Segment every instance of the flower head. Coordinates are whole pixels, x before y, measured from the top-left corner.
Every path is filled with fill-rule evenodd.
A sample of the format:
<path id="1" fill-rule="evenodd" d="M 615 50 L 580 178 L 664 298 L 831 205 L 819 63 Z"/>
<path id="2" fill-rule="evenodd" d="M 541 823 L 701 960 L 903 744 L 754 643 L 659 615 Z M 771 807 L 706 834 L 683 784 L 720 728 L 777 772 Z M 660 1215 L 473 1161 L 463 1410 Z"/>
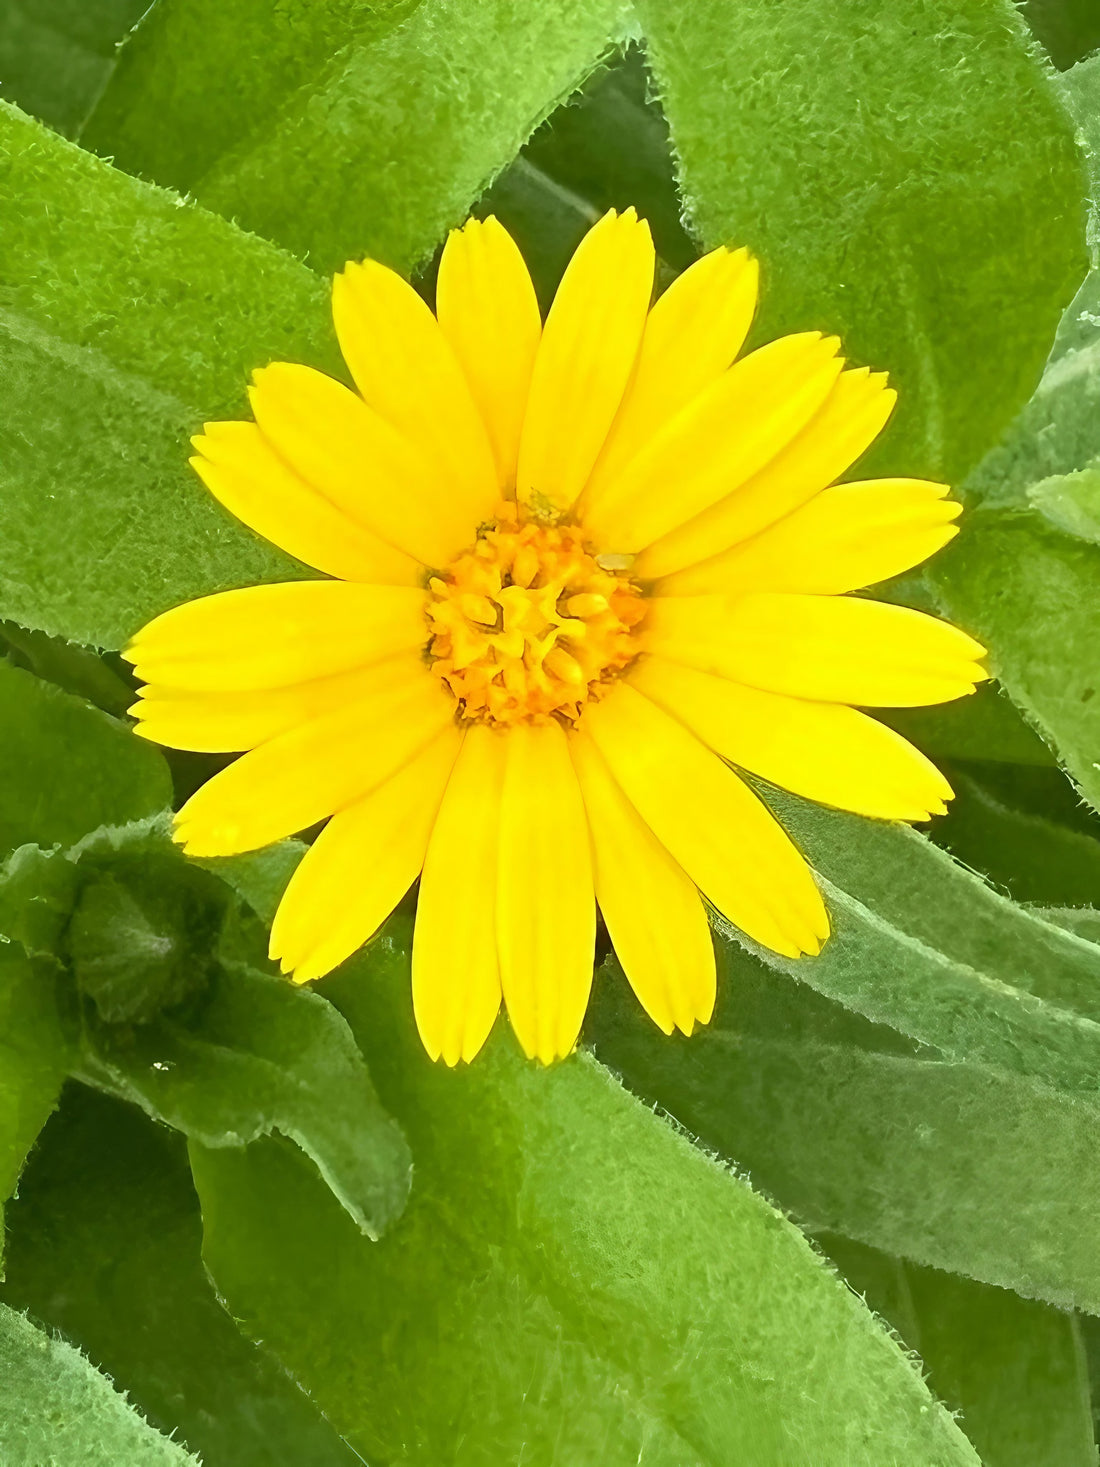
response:
<path id="1" fill-rule="evenodd" d="M 896 397 L 883 374 L 845 367 L 837 339 L 801 332 L 738 358 L 755 309 L 757 266 L 746 251 L 715 250 L 691 267 L 651 306 L 655 255 L 647 226 L 630 211 L 605 215 L 578 247 L 543 326 L 523 258 L 497 220 L 472 221 L 449 237 L 440 262 L 436 315 L 400 277 L 373 261 L 349 265 L 333 284 L 335 326 L 356 390 L 306 366 L 277 363 L 255 373 L 250 394 L 255 421 L 207 424 L 192 462 L 211 492 L 243 522 L 327 577 L 223 592 L 166 612 L 137 634 L 127 653 L 146 685 L 134 710 L 140 733 L 171 747 L 242 753 L 179 811 L 176 837 L 196 856 L 232 855 L 327 821 L 291 880 L 272 929 L 271 953 L 298 982 L 323 976 L 369 939 L 419 876 L 413 967 L 414 1010 L 427 1051 L 451 1064 L 477 1054 L 503 1002 L 525 1052 L 547 1063 L 574 1047 L 591 986 L 597 903 L 637 998 L 666 1033 L 710 1019 L 716 970 L 704 898 L 755 941 L 789 957 L 816 953 L 830 931 L 824 904 L 805 861 L 738 768 L 821 803 L 886 819 L 922 820 L 943 810 L 952 790 L 918 750 L 860 709 L 957 699 L 983 679 L 982 649 L 961 631 L 920 612 L 849 595 L 920 562 L 950 539 L 959 509 L 941 485 L 905 478 L 836 484 L 884 426 Z"/>

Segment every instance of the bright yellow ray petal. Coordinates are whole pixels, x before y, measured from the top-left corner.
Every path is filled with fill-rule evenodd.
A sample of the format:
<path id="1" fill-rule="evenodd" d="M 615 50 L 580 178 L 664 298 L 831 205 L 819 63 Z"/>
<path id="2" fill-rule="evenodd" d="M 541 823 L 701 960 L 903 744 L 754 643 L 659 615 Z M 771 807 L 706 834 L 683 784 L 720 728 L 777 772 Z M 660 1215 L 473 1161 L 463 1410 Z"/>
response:
<path id="1" fill-rule="evenodd" d="M 896 393 L 887 386 L 887 375 L 863 368 L 844 371 L 837 380 L 821 408 L 783 450 L 751 478 L 710 507 L 643 550 L 634 567 L 634 573 L 643 579 L 658 578 L 713 556 L 766 527 L 812 497 L 849 468 L 881 432 L 896 401 Z"/>
<path id="2" fill-rule="evenodd" d="M 379 538 L 308 485 L 275 452 L 254 422 L 220 422 L 206 424 L 202 433 L 191 440 L 198 453 L 190 461 L 209 491 L 237 518 L 266 539 L 313 568 L 342 579 L 383 584 L 416 585 L 423 572 L 416 561 Z"/>
<path id="3" fill-rule="evenodd" d="M 415 588 L 317 580 L 259 585 L 215 594 L 183 604 L 155 618 L 136 634 L 124 653 L 141 679 L 187 689 L 237 692 L 288 685 L 371 664 L 402 651 L 412 651 L 426 644 L 426 592 Z"/>
<path id="4" fill-rule="evenodd" d="M 402 277 L 377 261 L 348 264 L 334 279 L 332 299 L 334 321 L 341 349 L 364 401 L 430 460 L 454 510 L 464 517 L 469 531 L 491 514 L 500 496 L 489 437 L 456 357 L 429 307 Z"/>
<path id="5" fill-rule="evenodd" d="M 625 682 L 600 702 L 587 708 L 581 726 L 594 740 L 620 787 L 656 836 L 716 908 L 753 939 L 786 957 L 817 953 L 830 928 L 824 906 L 806 862 L 768 810 L 736 774 L 686 728 Z"/>
<path id="6" fill-rule="evenodd" d="M 299 864 L 282 899 L 271 930 L 270 956 L 299 983 L 316 980 L 335 968 L 374 935 L 420 873 L 436 813 L 462 741 L 460 730 L 452 724 L 377 789 L 332 817 Z"/>
<path id="7" fill-rule="evenodd" d="M 630 684 L 688 726 L 697 736 L 728 761 L 779 786 L 820 803 L 883 819 L 922 821 L 945 811 L 953 790 L 938 769 L 899 734 L 861 712 L 843 704 L 806 701 L 740 684 L 655 657 L 644 657 L 631 672 Z"/>
<path id="8" fill-rule="evenodd" d="M 440 259 L 436 291 L 438 323 L 457 358 L 489 434 L 497 468 L 497 481 L 502 494 L 514 498 L 519 443 L 533 368 L 542 328 L 538 303 L 527 267 L 517 246 L 498 220 L 491 216 L 483 221 L 472 219 L 449 235 Z"/>
<path id="9" fill-rule="evenodd" d="M 355 802 L 393 775 L 454 719 L 454 702 L 423 666 L 410 664 L 405 678 L 386 690 L 348 703 L 261 745 L 215 775 L 190 798 L 176 817 L 175 839 L 195 856 L 229 855 L 258 848 L 306 828 Z"/>
<path id="10" fill-rule="evenodd" d="M 584 525 L 606 551 L 635 553 L 723 498 L 779 455 L 825 402 L 841 371 L 844 360 L 836 355 L 839 341 L 813 332 L 779 338 L 739 361 L 671 420 L 629 464 L 597 503 L 587 508 Z"/>
<path id="11" fill-rule="evenodd" d="M 690 1035 L 696 1022 L 707 1023 L 713 1012 L 716 987 L 715 956 L 705 909 L 695 886 L 627 800 L 590 737 L 578 728 L 569 736 L 570 751 L 581 788 L 591 833 L 596 897 L 621 965 L 641 1005 L 666 1035 L 676 1028 Z"/>
<path id="12" fill-rule="evenodd" d="M 580 494 L 610 428 L 635 365 L 651 296 L 655 256 L 648 225 L 630 209 L 619 215 L 610 210 L 585 236 L 567 267 L 549 313 L 537 352 L 519 450 L 517 496 L 536 509 L 568 509 Z"/>
<path id="13" fill-rule="evenodd" d="M 723 592 L 731 594 L 759 591 L 839 594 L 877 584 L 925 560 L 953 538 L 962 505 L 947 498 L 947 486 L 920 480 L 887 479 L 859 482 L 826 489 L 787 516 L 720 555 L 664 579 L 657 588 L 660 595 L 689 595 Z"/>
<path id="14" fill-rule="evenodd" d="M 578 507 L 582 517 L 589 507 L 598 505 L 625 467 L 668 421 L 728 368 L 742 346 L 755 310 L 758 285 L 758 263 L 744 248 L 732 253 L 721 247 L 704 256 L 681 274 L 657 300 L 647 320 L 635 371 Z"/>
<path id="15" fill-rule="evenodd" d="M 156 684 L 143 687 L 138 701 L 127 711 L 138 720 L 134 733 L 168 747 L 204 752 L 243 752 L 355 700 L 406 680 L 411 670 L 422 671 L 420 658 L 406 652 L 369 666 L 285 686 L 241 692 L 191 690 Z"/>
<path id="16" fill-rule="evenodd" d="M 419 891 L 412 957 L 412 995 L 417 1026 L 428 1055 L 449 1065 L 472 1060 L 484 1044 L 499 1011 L 501 996 L 496 933 L 496 888 L 501 798 L 506 750 L 505 736 L 481 724 L 467 730 L 430 836 Z"/>
<path id="17" fill-rule="evenodd" d="M 334 505 L 383 540 L 430 567 L 442 567 L 473 538 L 475 526 L 466 507 L 424 452 L 390 425 L 344 385 L 314 369 L 289 363 L 275 363 L 254 373 L 249 395 L 255 418 L 266 438 L 291 468 Z"/>
<path id="18" fill-rule="evenodd" d="M 651 600 L 645 635 L 646 650 L 697 669 L 771 691 L 809 699 L 869 706 L 915 706 L 949 701 L 967 694 L 989 676 L 977 661 L 985 654 L 980 645 L 956 627 L 913 609 L 852 597 L 756 593 L 743 596 L 656 597 Z"/>
<path id="19" fill-rule="evenodd" d="M 519 725 L 507 732 L 507 754 L 501 804 L 499 863 L 497 882 L 497 928 L 502 990 L 510 1021 L 526 1054 L 546 1064 L 569 1053 L 577 1040 L 591 988 L 595 930 L 595 906 L 589 835 L 584 807 L 562 727 L 553 721 L 538 725 Z"/>

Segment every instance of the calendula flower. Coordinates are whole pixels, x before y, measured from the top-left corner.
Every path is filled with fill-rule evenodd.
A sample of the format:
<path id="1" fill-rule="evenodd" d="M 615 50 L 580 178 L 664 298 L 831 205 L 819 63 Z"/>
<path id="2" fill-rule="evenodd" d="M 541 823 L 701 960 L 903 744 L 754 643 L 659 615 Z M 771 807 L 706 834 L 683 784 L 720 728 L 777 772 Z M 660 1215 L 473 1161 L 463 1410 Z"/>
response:
<path id="1" fill-rule="evenodd" d="M 166 612 L 137 634 L 127 654 L 146 685 L 133 711 L 145 736 L 176 748 L 245 753 L 193 794 L 177 816 L 177 839 L 197 857 L 250 851 L 327 819 L 292 878 L 272 928 L 271 953 L 298 982 L 322 977 L 368 940 L 419 876 L 412 973 L 415 1015 L 427 1052 L 452 1064 L 477 1054 L 503 1003 L 525 1052 L 548 1063 L 575 1045 L 591 988 L 597 904 L 639 1002 L 666 1033 L 709 1020 L 715 999 L 715 964 L 704 899 L 757 943 L 790 957 L 817 953 L 830 926 L 808 865 L 738 769 L 825 804 L 881 818 L 919 821 L 943 810 L 952 790 L 924 755 L 860 708 L 938 703 L 970 693 L 982 677 L 982 648 L 960 630 L 914 610 L 849 595 L 920 562 L 951 538 L 958 509 L 943 485 L 905 478 L 834 484 L 881 431 L 896 399 L 883 374 L 845 367 L 837 339 L 814 332 L 785 336 L 737 360 L 755 309 L 758 267 L 746 251 L 716 250 L 685 271 L 651 307 L 655 255 L 647 225 L 631 211 L 607 214 L 578 246 L 543 325 L 524 260 L 497 220 L 472 221 L 449 237 L 439 265 L 436 315 L 402 278 L 373 260 L 349 265 L 333 282 L 334 324 L 356 391 L 308 366 L 277 363 L 256 372 L 250 394 L 255 421 L 207 424 L 192 461 L 209 490 L 240 520 L 327 577 L 222 592 Z"/>

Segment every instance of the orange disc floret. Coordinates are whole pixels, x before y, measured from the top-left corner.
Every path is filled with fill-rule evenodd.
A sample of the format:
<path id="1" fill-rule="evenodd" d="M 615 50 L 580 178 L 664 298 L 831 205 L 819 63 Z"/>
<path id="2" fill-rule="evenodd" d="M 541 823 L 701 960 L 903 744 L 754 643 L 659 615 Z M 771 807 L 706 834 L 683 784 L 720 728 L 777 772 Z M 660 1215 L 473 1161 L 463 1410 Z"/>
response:
<path id="1" fill-rule="evenodd" d="M 633 661 L 638 651 L 635 632 L 646 612 L 642 592 L 623 572 L 603 565 L 577 525 L 523 519 L 516 505 L 508 504 L 480 531 L 474 545 L 455 559 L 441 576 L 431 578 L 428 617 L 432 635 L 428 650 L 432 665 L 458 701 L 460 716 L 466 720 L 508 725 L 557 717 L 574 723 L 590 698 L 598 698 L 607 685 Z"/>

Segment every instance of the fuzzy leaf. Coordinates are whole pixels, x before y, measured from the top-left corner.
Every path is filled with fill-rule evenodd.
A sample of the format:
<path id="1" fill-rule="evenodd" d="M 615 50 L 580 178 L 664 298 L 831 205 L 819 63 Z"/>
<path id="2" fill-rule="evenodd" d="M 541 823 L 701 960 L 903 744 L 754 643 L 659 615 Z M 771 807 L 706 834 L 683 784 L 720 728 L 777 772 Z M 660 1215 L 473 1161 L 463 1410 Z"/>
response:
<path id="1" fill-rule="evenodd" d="M 0 857 L 28 841 L 39 845 L 72 844 L 98 825 L 136 819 L 164 806 L 172 793 L 166 764 L 157 749 L 133 736 L 126 727 L 78 698 L 70 696 L 0 659 L 0 765 L 14 775 L 0 785 Z"/>
<path id="2" fill-rule="evenodd" d="M 142 1467 L 200 1467 L 196 1459 L 148 1425 L 105 1376 L 98 1373 L 81 1354 L 66 1343 L 39 1330 L 25 1317 L 0 1303 L 0 1458 L 10 1467 Z"/>
<path id="3" fill-rule="evenodd" d="M 952 1060 L 852 1014 L 792 979 L 772 971 L 735 944 L 719 946 L 722 978 L 714 1021 L 688 1039 L 664 1037 L 644 1018 L 613 959 L 600 972 L 584 1037 L 633 1091 L 669 1112 L 702 1142 L 747 1172 L 754 1184 L 812 1231 L 829 1229 L 899 1255 L 1061 1305 L 1100 1311 L 1100 1164 L 1095 1143 L 1100 1107 L 1093 1098 L 1062 1094 L 1038 1080 L 962 1058 Z M 913 988 L 918 989 L 925 976 L 914 967 Z"/>
<path id="4" fill-rule="evenodd" d="M 169 193 L 139 183 L 60 139 L 12 109 L 0 108 L 0 367 L 6 391 L 0 433 L 0 488 L 5 506 L 5 533 L 0 539 L 0 613 L 26 625 L 95 646 L 120 647 L 153 613 L 214 589 L 304 574 L 298 564 L 243 528 L 214 503 L 187 464 L 189 436 L 207 419 L 244 415 L 248 372 L 274 359 L 302 360 L 340 372 L 324 287 L 310 272 L 274 249 Z"/>
<path id="5" fill-rule="evenodd" d="M 913 1266 L 827 1235 L 819 1240 L 851 1285 L 892 1324 L 910 1347 L 919 1351 L 933 1387 L 951 1407 L 960 1411 L 962 1423 L 987 1467 L 1096 1467 L 1097 1452 L 1094 1440 L 1084 1348 L 1074 1316 L 969 1280 Z"/>
<path id="6" fill-rule="evenodd" d="M 554 5 L 517 7 L 511 0 L 425 0 L 395 8 L 300 1 L 287 7 L 277 23 L 276 54 L 290 49 L 292 32 L 301 28 L 305 43 L 278 78 L 251 82 L 238 44 L 224 44 L 224 28 L 239 12 L 256 12 L 253 4 L 215 5 L 208 0 L 171 0 L 117 77 L 84 135 L 88 144 L 117 158 L 124 167 L 188 191 L 209 207 L 299 254 L 325 273 L 364 253 L 407 271 L 426 258 L 559 100 L 569 95 L 623 30 L 629 13 L 625 0 L 559 0 Z M 183 162 L 177 139 L 189 138 L 188 117 L 201 111 L 217 79 L 240 100 L 198 123 L 195 159 Z M 260 92 L 260 115 L 249 115 L 248 98 Z M 191 34 L 199 38 L 193 47 L 178 42 Z M 254 53 L 266 61 L 266 42 Z"/>
<path id="7" fill-rule="evenodd" d="M 75 1084 L 67 1089 L 60 1111 L 47 1128 L 20 1183 L 19 1198 L 9 1206 L 9 1243 L 2 1295 L 6 1303 L 59 1330 L 126 1389 L 139 1409 L 161 1430 L 175 1430 L 208 1467 L 348 1467 L 360 1461 L 275 1363 L 242 1337 L 216 1297 L 201 1262 L 201 1221 L 182 1139 L 128 1106 Z"/>
<path id="8" fill-rule="evenodd" d="M 994 441 L 1034 385 L 1062 311 L 1084 273 L 1082 179 L 1071 123 L 1013 5 L 997 0 L 976 7 L 956 0 L 898 0 L 890 5 L 839 7 L 801 0 L 778 7 L 767 0 L 639 0 L 638 7 L 680 163 L 686 211 L 707 244 L 746 242 L 759 253 L 766 270 L 765 332 L 814 329 L 838 332 L 855 360 L 889 370 L 901 394 L 895 424 L 873 461 L 898 473 L 958 479 Z"/>
<path id="9" fill-rule="evenodd" d="M 525 1063 L 503 1026 L 475 1066 L 455 1072 L 431 1064 L 421 1050 L 410 1010 L 407 922 L 395 922 L 369 953 L 328 984 L 369 1058 L 385 1101 L 407 1128 L 418 1159 L 414 1191 L 401 1225 L 378 1245 L 366 1246 L 284 1144 L 262 1141 L 243 1153 L 190 1148 L 204 1215 L 206 1261 L 234 1313 L 279 1356 L 365 1457 L 393 1462 L 479 1464 L 510 1462 L 693 1464 L 792 1460 L 848 1464 L 976 1462 L 968 1446 L 896 1349 L 778 1213 L 620 1089 L 592 1060 L 581 1057 L 545 1071 Z"/>

